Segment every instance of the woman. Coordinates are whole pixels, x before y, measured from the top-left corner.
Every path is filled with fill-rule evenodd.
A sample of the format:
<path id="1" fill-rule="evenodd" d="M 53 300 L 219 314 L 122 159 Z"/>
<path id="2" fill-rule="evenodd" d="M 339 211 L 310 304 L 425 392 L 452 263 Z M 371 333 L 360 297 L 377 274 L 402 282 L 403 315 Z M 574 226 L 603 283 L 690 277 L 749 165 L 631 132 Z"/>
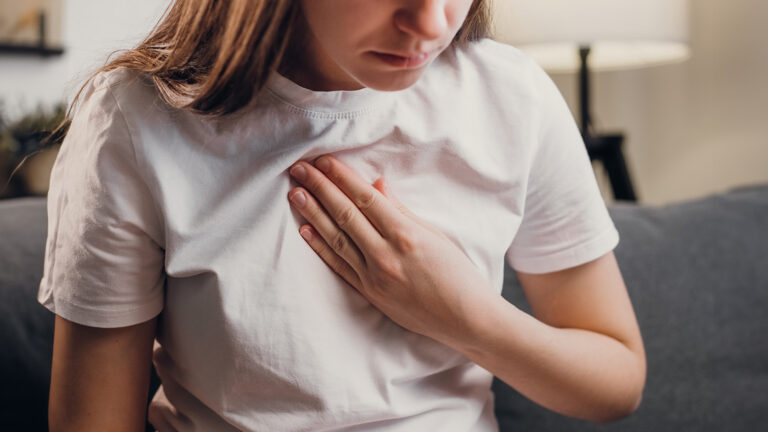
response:
<path id="1" fill-rule="evenodd" d="M 623 417 L 637 408 L 645 379 L 645 359 L 639 330 L 613 253 L 618 237 L 600 195 L 582 142 L 565 103 L 546 74 L 518 50 L 484 39 L 488 8 L 483 0 L 195 0 L 177 0 L 146 41 L 109 63 L 87 83 L 52 174 L 46 264 L 38 300 L 57 314 L 49 411 L 52 430 L 140 430 L 143 426 L 153 338 L 160 342 L 153 359 L 163 383 L 149 408 L 149 419 L 159 431 L 427 430 L 497 431 L 490 385 L 494 374 L 537 403 L 563 414 L 601 422 Z M 534 314 L 524 313 L 500 297 L 504 257 L 517 272 Z"/>

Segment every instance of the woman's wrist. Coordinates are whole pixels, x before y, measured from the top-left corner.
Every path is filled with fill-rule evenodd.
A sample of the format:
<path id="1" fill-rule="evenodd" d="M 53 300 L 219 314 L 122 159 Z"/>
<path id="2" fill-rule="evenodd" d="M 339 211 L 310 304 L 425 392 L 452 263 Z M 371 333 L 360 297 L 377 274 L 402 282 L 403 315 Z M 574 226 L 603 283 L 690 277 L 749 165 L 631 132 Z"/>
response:
<path id="1" fill-rule="evenodd" d="M 495 346 L 500 336 L 498 332 L 502 329 L 507 329 L 516 327 L 511 322 L 515 320 L 517 313 L 525 314 L 489 287 L 485 290 L 478 290 L 476 294 L 465 299 L 462 303 L 461 316 L 453 326 L 456 330 L 449 332 L 443 331 L 435 338 L 471 359 L 477 359 L 489 354 L 489 346 Z M 506 335 L 506 339 L 511 335 Z"/>

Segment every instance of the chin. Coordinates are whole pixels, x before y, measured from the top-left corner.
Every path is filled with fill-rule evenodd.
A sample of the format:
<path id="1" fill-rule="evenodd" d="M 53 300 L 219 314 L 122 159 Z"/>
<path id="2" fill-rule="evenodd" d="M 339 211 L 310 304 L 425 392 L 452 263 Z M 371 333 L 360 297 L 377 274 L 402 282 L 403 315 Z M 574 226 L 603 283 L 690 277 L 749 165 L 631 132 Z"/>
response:
<path id="1" fill-rule="evenodd" d="M 399 91 L 407 89 L 416 83 L 422 76 L 426 68 L 400 71 L 390 71 L 383 73 L 372 74 L 368 76 L 358 78 L 358 82 L 366 87 L 379 91 Z"/>

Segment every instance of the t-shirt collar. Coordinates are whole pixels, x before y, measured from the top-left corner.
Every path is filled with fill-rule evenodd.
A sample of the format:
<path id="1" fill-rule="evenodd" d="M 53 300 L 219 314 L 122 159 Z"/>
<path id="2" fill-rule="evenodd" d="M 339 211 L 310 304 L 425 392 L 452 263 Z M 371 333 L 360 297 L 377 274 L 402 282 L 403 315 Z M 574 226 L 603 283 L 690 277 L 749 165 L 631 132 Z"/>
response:
<path id="1" fill-rule="evenodd" d="M 392 97 L 394 92 L 379 91 L 368 88 L 350 91 L 315 91 L 303 87 L 277 72 L 273 72 L 266 84 L 266 88 L 279 99 L 288 104 L 307 112 L 314 113 L 334 114 L 347 113 L 360 113 L 372 110 L 380 106 Z"/>

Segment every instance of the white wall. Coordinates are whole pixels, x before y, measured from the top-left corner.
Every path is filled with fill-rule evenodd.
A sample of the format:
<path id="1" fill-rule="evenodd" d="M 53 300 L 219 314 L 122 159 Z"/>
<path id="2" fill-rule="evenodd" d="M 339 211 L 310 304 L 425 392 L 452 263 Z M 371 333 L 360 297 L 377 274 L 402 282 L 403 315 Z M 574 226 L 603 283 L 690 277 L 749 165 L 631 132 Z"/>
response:
<path id="1" fill-rule="evenodd" d="M 102 65 L 112 50 L 130 47 L 139 41 L 153 26 L 167 5 L 169 0 L 63 0 L 62 27 L 62 42 L 65 48 L 65 55 L 47 58 L 0 55 L 0 100 L 4 103 L 6 115 L 11 118 L 35 108 L 39 104 L 49 107 L 60 101 L 70 101 L 79 86 L 91 71 Z"/>
<path id="2" fill-rule="evenodd" d="M 627 135 L 626 154 L 640 200 L 649 203 L 663 203 L 696 197 L 746 184 L 768 182 L 768 30 L 768 0 L 692 0 L 691 5 L 691 41 L 693 58 L 684 64 L 640 70 L 597 74 L 593 81 L 593 114 L 598 128 L 603 131 L 622 131 Z M 64 0 L 63 40 L 67 49 L 65 56 L 49 59 L 0 57 L 0 99 L 5 100 L 9 115 L 32 108 L 39 102 L 50 105 L 62 99 L 70 100 L 77 86 L 91 69 L 102 64 L 110 50 L 130 46 L 146 34 L 167 5 L 168 0 Z M 572 106 L 576 108 L 577 88 L 575 75 L 553 77 Z M 598 169 L 606 199 L 610 203 L 609 188 Z"/>
<path id="3" fill-rule="evenodd" d="M 692 58 L 687 63 L 632 71 L 597 73 L 593 80 L 593 116 L 599 131 L 623 131 L 627 137 L 625 152 L 638 195 L 643 202 L 657 204 L 694 198 L 738 186 L 768 182 L 768 25 L 768 2 L 763 0 L 692 0 L 690 13 Z M 578 84 L 574 75 L 555 75 L 554 79 L 574 110 L 578 109 Z M 606 201 L 610 201 L 608 182 L 600 176 Z"/>

